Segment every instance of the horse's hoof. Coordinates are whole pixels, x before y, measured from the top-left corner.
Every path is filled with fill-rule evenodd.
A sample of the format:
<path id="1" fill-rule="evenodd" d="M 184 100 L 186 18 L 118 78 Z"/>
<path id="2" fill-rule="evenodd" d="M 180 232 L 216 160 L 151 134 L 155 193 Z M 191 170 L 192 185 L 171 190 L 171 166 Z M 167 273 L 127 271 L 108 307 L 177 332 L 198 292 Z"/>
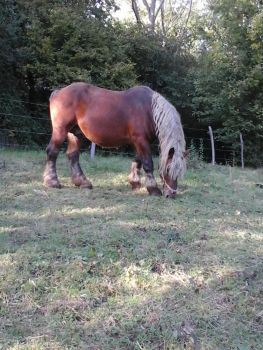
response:
<path id="1" fill-rule="evenodd" d="M 77 176 L 79 177 L 73 177 L 72 179 L 72 183 L 76 186 L 81 188 L 85 188 L 92 189 L 93 186 L 92 185 L 90 181 L 83 177 Z"/>
<path id="2" fill-rule="evenodd" d="M 86 189 L 84 188 L 91 189 L 93 188 L 93 185 L 89 182 L 85 183 L 84 183 L 79 186 L 81 188 L 83 188 Z"/>
<path id="3" fill-rule="evenodd" d="M 139 182 L 132 182 L 130 183 L 132 187 L 133 192 L 134 191 L 139 190 L 141 187 L 141 183 Z"/>
<path id="4" fill-rule="evenodd" d="M 162 193 L 160 189 L 156 187 L 147 187 L 147 189 L 149 193 L 149 195 L 158 196 L 162 196 Z"/>
<path id="5" fill-rule="evenodd" d="M 62 187 L 62 186 L 57 180 L 47 179 L 49 180 L 44 180 L 43 186 L 44 185 L 46 187 L 52 188 L 56 188 L 61 189 Z"/>

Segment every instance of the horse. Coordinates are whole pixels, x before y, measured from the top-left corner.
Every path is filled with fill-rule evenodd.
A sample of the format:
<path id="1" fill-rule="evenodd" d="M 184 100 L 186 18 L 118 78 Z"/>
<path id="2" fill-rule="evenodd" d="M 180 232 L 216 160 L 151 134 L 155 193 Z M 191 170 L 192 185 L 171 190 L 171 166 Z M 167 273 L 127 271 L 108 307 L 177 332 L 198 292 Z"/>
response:
<path id="1" fill-rule="evenodd" d="M 131 169 L 128 180 L 133 190 L 139 189 L 141 185 L 140 178 L 142 166 L 145 173 L 145 185 L 149 194 L 174 198 L 177 192 L 177 180 L 183 177 L 186 169 L 186 162 L 185 139 L 180 116 L 175 107 L 160 94 L 145 86 L 136 86 L 123 91 L 113 91 L 82 82 L 75 82 L 52 93 L 49 100 L 49 106 L 52 125 L 52 135 L 46 150 L 47 157 L 43 177 L 45 187 L 61 188 L 56 171 L 56 162 L 61 145 L 67 137 L 68 144 L 66 153 L 70 164 L 72 182 L 75 186 L 92 189 L 91 181 L 84 175 L 79 162 L 80 146 L 80 137 L 76 131 L 76 127 L 80 129 L 86 138 L 97 145 L 104 147 L 119 147 L 125 145 L 134 145 L 136 155 L 131 165 Z M 159 141 L 160 152 L 159 167 L 159 173 L 163 183 L 163 193 L 158 187 L 153 174 L 154 170 L 150 144 L 156 136 Z"/>

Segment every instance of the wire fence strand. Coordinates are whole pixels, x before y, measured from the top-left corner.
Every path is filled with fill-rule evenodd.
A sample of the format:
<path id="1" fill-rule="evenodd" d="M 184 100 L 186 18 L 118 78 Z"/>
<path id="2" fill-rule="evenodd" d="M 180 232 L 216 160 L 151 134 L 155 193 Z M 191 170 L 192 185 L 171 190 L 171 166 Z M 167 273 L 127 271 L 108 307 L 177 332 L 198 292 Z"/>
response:
<path id="1" fill-rule="evenodd" d="M 34 105 L 46 108 L 46 117 L 40 116 L 35 116 L 36 112 L 31 112 L 28 114 L 0 112 L 0 116 L 4 117 L 7 121 L 13 118 L 34 121 L 44 121 L 50 124 L 47 126 L 43 126 L 43 124 L 39 126 L 40 130 L 38 131 L 34 130 L 34 125 L 30 125 L 20 128 L 18 125 L 14 127 L 4 127 L 0 129 L 0 147 L 23 149 L 27 150 L 31 149 L 38 150 L 43 150 L 47 147 L 42 142 L 48 142 L 48 139 L 52 136 L 51 132 L 46 131 L 42 131 L 44 127 L 51 131 L 51 121 L 48 112 L 48 104 L 42 104 L 25 101 L 23 100 L 11 99 L 12 102 Z M 211 150 L 210 143 L 210 139 L 207 135 L 208 133 L 208 129 L 184 126 L 183 128 L 186 134 L 185 137 L 187 148 L 191 149 L 208 161 L 210 160 Z M 229 161 L 233 162 L 233 159 L 237 153 L 237 149 L 223 143 L 215 138 L 216 145 L 215 150 L 217 155 L 216 160 L 225 162 Z M 118 150 L 103 148 L 97 146 L 97 151 L 102 154 L 106 154 L 130 156 L 135 154 L 131 151 L 127 151 L 127 147 L 122 147 Z M 36 138 L 42 136 L 40 145 L 34 144 L 27 144 L 23 143 L 24 135 L 36 135 Z M 155 152 L 159 151 L 159 144 L 153 142 L 152 147 L 154 147 Z M 196 135 L 190 136 L 193 131 L 198 132 L 201 136 L 197 137 Z M 88 145 L 87 148 L 81 148 L 82 152 L 90 150 L 89 149 Z M 64 143 L 63 147 L 65 150 L 66 146 Z M 21 134 L 21 138 L 17 136 Z M 5 99 L 0 98 L 0 101 Z"/>
<path id="2" fill-rule="evenodd" d="M 30 114 L 16 114 L 5 112 L 0 112 L 0 115 L 8 117 L 14 117 L 26 119 L 33 120 L 31 119 L 40 120 L 50 121 L 50 118 L 47 114 L 47 117 L 32 117 L 32 115 Z M 195 128 L 184 126 L 183 127 L 184 130 L 188 130 L 199 131 L 208 133 L 208 131 L 207 129 L 199 128 Z M 191 137 L 192 139 L 200 139 L 200 137 Z M 209 140 L 211 139 L 202 137 L 202 139 L 205 139 Z M 190 138 L 190 137 L 186 137 L 186 138 Z M 1 101 L 1 97 L 0 99 Z M 37 103 L 36 105 L 38 105 Z M 34 113 L 36 113 L 35 111 Z"/>
<path id="3" fill-rule="evenodd" d="M 26 115 L 16 114 L 6 113 L 0 112 L 0 115 L 11 117 L 15 117 L 20 118 L 32 120 L 41 120 L 50 121 L 50 118 L 49 117 L 45 118 L 39 117 L 35 117 L 30 115 Z"/>
<path id="4" fill-rule="evenodd" d="M 2 97 L 0 97 L 0 101 L 5 101 L 3 102 L 9 101 L 21 104 L 26 104 L 39 106 L 43 107 L 48 108 L 48 101 L 46 104 L 42 103 L 36 103 L 23 100 L 17 99 L 12 99 L 10 98 L 6 99 Z"/>

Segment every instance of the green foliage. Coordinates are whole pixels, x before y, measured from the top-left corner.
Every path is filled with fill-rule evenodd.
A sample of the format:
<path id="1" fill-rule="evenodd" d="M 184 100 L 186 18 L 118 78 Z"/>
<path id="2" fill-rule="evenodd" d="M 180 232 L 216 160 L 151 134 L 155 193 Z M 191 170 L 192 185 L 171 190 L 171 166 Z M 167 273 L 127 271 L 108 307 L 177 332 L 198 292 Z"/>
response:
<path id="1" fill-rule="evenodd" d="M 262 71 L 263 53 L 262 39 L 263 31 L 262 23 L 263 7 L 256 1 L 236 0 L 232 2 L 221 0 L 216 2 L 211 2 L 211 15 L 207 20 L 205 30 L 201 34 L 203 49 L 200 53 L 198 70 L 195 74 L 195 96 L 193 100 L 193 107 L 196 115 L 202 122 L 209 123 L 217 127 L 216 133 L 217 139 L 230 144 L 237 148 L 239 147 L 239 133 L 242 132 L 246 145 L 246 163 L 255 164 L 256 158 L 259 165 L 263 160 L 261 149 L 262 145 L 263 131 L 262 117 L 263 113 L 263 75 Z"/>
<path id="2" fill-rule="evenodd" d="M 196 145 L 192 139 L 190 143 L 189 150 L 189 154 L 187 157 L 187 167 L 190 169 L 201 169 L 204 165 L 204 146 L 203 141 L 204 140 L 200 139 L 198 144 Z"/>
<path id="3" fill-rule="evenodd" d="M 40 133 L 49 133 L 50 127 L 47 123 L 47 109 L 24 102 L 47 104 L 48 98 L 52 90 L 75 81 L 84 81 L 113 89 L 124 89 L 137 84 L 145 84 L 164 95 L 179 110 L 187 134 L 187 128 L 195 129 L 212 124 L 216 140 L 235 149 L 239 149 L 239 133 L 242 132 L 245 143 L 245 152 L 246 164 L 259 165 L 263 163 L 262 149 L 263 129 L 263 73 L 262 69 L 263 55 L 263 4 L 257 0 L 235 0 L 231 2 L 227 0 L 209 1 L 209 7 L 205 13 L 192 12 L 192 16 L 185 27 L 175 21 L 173 28 L 166 33 L 155 31 L 130 23 L 123 24 L 110 16 L 117 8 L 115 0 L 12 0 L 8 1 L 0 0 L 0 42 L 1 46 L 0 59 L 0 96 L 2 103 L 0 109 L 0 128 L 12 129 L 11 141 L 27 144 L 30 142 L 42 145 L 46 143 L 48 137 L 42 137 Z M 199 132 L 192 131 L 188 138 L 200 138 Z M 16 128 L 23 128 L 31 134 L 15 133 Z M 14 115 L 27 115 L 29 119 L 16 117 Z M 15 104 L 11 103 L 13 99 L 21 101 Z M 42 122 L 35 117 L 44 118 Z"/>
<path id="4" fill-rule="evenodd" d="M 15 77 L 15 73 L 14 66 L 17 58 L 15 49 L 16 43 L 16 35 L 17 25 L 15 17 L 13 11 L 13 6 L 12 1 L 8 2 L 4 0 L 0 0 L 0 48 L 1 46 L 0 55 L 0 94 L 4 92 L 7 93 L 7 92 L 14 93 Z"/>
<path id="5" fill-rule="evenodd" d="M 135 76 L 133 70 L 133 65 L 126 56 L 124 50 L 120 47 L 118 37 L 110 23 L 106 24 L 97 18 L 92 16 L 86 17 L 82 16 L 70 6 L 61 7 L 53 5 L 50 10 L 32 19 L 27 27 L 26 33 L 28 40 L 25 46 L 21 48 L 27 58 L 23 67 L 22 73 L 25 79 L 38 90 L 50 90 L 59 86 L 68 84 L 74 81 L 85 81 L 113 88 L 123 88 L 135 84 Z M 29 9 L 25 8 L 25 12 Z"/>
<path id="6" fill-rule="evenodd" d="M 27 144 L 36 142 L 41 145 L 47 143 L 47 137 L 41 137 L 42 133 L 50 134 L 50 127 L 46 121 L 48 117 L 47 108 L 38 108 L 33 104 L 23 104 L 21 99 L 33 103 L 47 103 L 48 96 L 53 89 L 70 83 L 74 81 L 84 81 L 114 89 L 122 89 L 136 84 L 136 76 L 134 72 L 134 65 L 126 55 L 126 47 L 120 44 L 120 31 L 113 28 L 110 20 L 109 11 L 115 8 L 114 1 L 91 1 L 83 0 L 78 2 L 57 0 L 44 2 L 39 0 L 27 1 L 22 1 L 2 3 L 5 32 L 2 41 L 8 44 L 0 55 L 1 68 L 5 74 L 1 75 L 1 85 L 4 92 L 0 93 L 0 97 L 3 101 L 0 110 L 1 115 L 0 128 L 9 130 L 6 135 L 8 142 Z M 43 121 L 33 117 L 47 118 Z M 14 98 L 18 100 L 18 104 L 12 102 Z M 10 94 L 6 89 L 10 84 Z M 14 86 L 18 87 L 14 91 Z M 17 79 L 18 83 L 14 84 Z"/>
<path id="7" fill-rule="evenodd" d="M 193 119 L 192 112 L 193 78 L 189 73 L 189 69 L 195 65 L 195 60 L 192 54 L 177 42 L 176 36 L 172 34 L 165 38 L 160 34 L 131 24 L 123 28 L 123 42 L 129 42 L 127 53 L 130 59 L 134 63 L 134 67 L 139 83 L 145 85 L 150 86 L 153 90 L 157 91 L 166 97 L 179 111 L 183 116 L 183 124 L 190 127 L 194 123 L 198 124 L 198 121 Z M 187 46 L 186 41 L 183 43 Z"/>
<path id="8" fill-rule="evenodd" d="M 185 107 L 186 103 L 185 95 L 186 79 L 188 70 L 193 62 L 193 58 L 189 52 L 183 50 L 177 44 L 174 36 L 170 36 L 164 39 L 162 35 L 131 25 L 132 26 L 127 27 L 124 33 L 126 42 L 127 40 L 130 44 L 128 49 L 128 53 L 131 60 L 135 65 L 136 72 L 140 81 L 158 91 L 166 96 L 177 105 Z"/>

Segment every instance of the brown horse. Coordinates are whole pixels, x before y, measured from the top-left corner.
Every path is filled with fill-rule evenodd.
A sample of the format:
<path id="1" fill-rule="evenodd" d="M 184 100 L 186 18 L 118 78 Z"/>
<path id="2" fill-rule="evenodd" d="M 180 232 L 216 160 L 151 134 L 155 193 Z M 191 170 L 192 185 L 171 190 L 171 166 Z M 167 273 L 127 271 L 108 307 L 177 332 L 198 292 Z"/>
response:
<path id="1" fill-rule="evenodd" d="M 82 133 L 91 141 L 103 147 L 118 147 L 124 145 L 131 144 L 135 146 L 136 156 L 131 167 L 131 172 L 128 178 L 133 190 L 141 187 L 140 178 L 140 170 L 142 166 L 146 176 L 146 187 L 150 195 L 161 195 L 162 193 L 158 187 L 153 174 L 153 163 L 151 153 L 150 143 L 156 135 L 160 144 L 160 155 L 159 170 L 163 183 L 163 194 L 167 197 L 175 197 L 177 189 L 177 179 L 183 176 L 185 169 L 185 140 L 179 114 L 176 110 L 164 97 L 145 86 L 134 87 L 124 91 L 114 91 L 108 90 L 84 83 L 78 82 L 53 92 L 50 97 L 50 112 L 53 130 L 50 142 L 46 149 L 47 159 L 44 174 L 44 186 L 61 188 L 56 171 L 56 160 L 61 146 L 67 136 L 68 142 L 67 154 L 70 164 L 72 181 L 76 186 L 92 188 L 92 184 L 85 176 L 79 164 L 80 142 L 78 135 L 75 131 L 77 126 L 81 129 Z"/>

